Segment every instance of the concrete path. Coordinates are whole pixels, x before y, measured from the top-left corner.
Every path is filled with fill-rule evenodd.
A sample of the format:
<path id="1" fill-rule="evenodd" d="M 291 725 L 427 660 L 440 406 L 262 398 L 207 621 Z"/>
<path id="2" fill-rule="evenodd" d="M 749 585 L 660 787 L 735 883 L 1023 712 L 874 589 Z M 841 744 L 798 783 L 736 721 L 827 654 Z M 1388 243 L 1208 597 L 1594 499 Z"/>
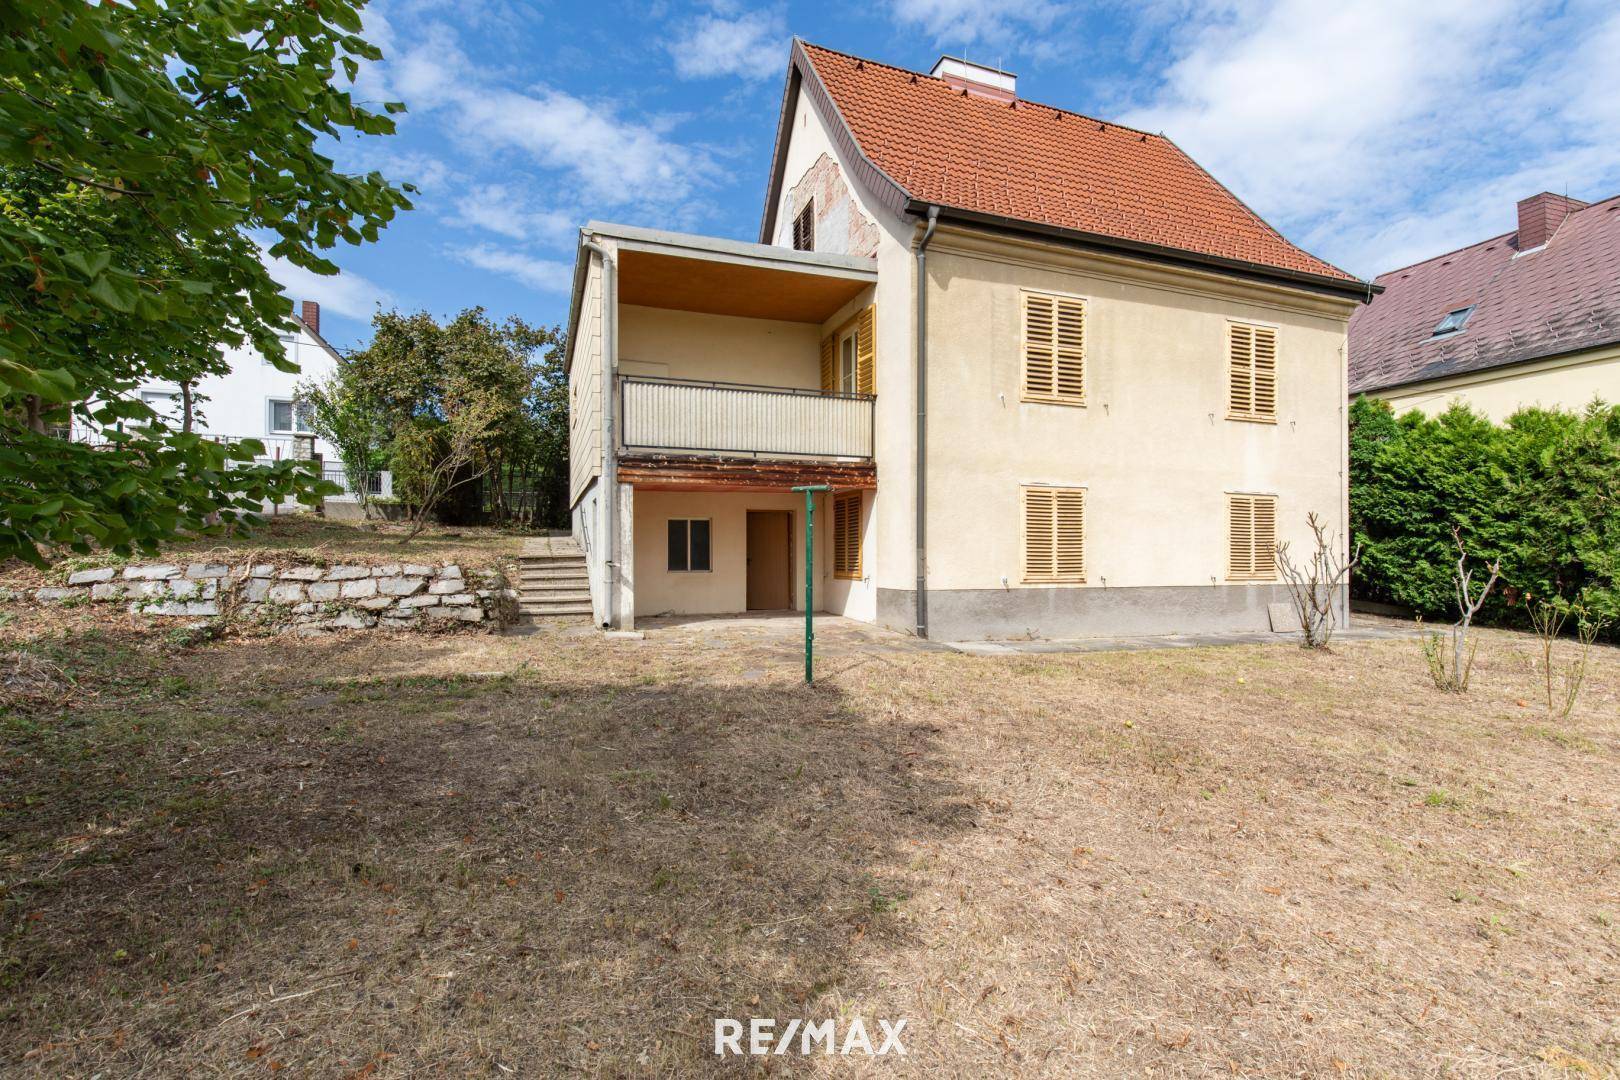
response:
<path id="1" fill-rule="evenodd" d="M 543 535 L 524 539 L 521 555 L 525 557 L 550 558 L 576 557 L 582 555 L 581 549 L 571 536 L 559 536 Z"/>
<path id="2" fill-rule="evenodd" d="M 1214 647 L 1218 646 L 1300 644 L 1301 633 L 1243 632 L 1239 633 L 1147 636 L 1094 637 L 1090 638 L 1016 641 L 962 641 L 941 643 L 952 650 L 966 654 L 983 656 L 1047 653 L 1076 653 Z M 1350 628 L 1338 630 L 1333 636 L 1333 643 L 1417 637 L 1420 632 L 1413 624 L 1394 620 L 1358 618 Z"/>
<path id="3" fill-rule="evenodd" d="M 922 641 L 916 637 L 842 616 L 819 614 L 816 618 L 817 654 L 830 657 L 880 653 L 905 653 L 948 650 L 970 655 L 990 656 L 1041 653 L 1073 653 L 1247 645 L 1298 645 L 1301 635 L 1265 632 L 1185 635 L 1098 637 L 1066 640 Z M 667 616 L 637 619 L 637 631 L 645 640 L 710 647 L 740 647 L 789 659 L 802 651 L 803 614 L 795 612 L 762 612 L 747 615 Z M 1345 642 L 1414 637 L 1419 632 L 1412 622 L 1358 615 L 1351 628 L 1338 630 L 1333 641 Z"/>

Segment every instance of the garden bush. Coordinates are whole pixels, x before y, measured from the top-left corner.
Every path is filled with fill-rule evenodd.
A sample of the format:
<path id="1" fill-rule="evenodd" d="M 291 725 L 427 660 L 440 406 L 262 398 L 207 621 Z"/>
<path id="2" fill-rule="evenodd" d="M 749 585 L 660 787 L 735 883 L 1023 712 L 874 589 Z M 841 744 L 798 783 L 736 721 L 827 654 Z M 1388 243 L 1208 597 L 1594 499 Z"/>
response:
<path id="1" fill-rule="evenodd" d="M 1433 419 L 1414 411 L 1397 417 L 1387 403 L 1362 398 L 1352 405 L 1350 418 L 1351 524 L 1354 541 L 1362 546 L 1362 560 L 1351 586 L 1354 597 L 1406 605 L 1427 616 L 1451 618 L 1457 614 L 1453 578 L 1457 555 L 1450 528 L 1456 524 L 1471 555 L 1483 563 L 1500 557 L 1505 587 L 1482 614 L 1491 621 L 1528 625 L 1525 603 L 1532 599 L 1578 603 L 1612 627 L 1620 617 L 1620 408 L 1596 402 L 1582 413 L 1527 408 L 1498 425 L 1459 403 Z"/>

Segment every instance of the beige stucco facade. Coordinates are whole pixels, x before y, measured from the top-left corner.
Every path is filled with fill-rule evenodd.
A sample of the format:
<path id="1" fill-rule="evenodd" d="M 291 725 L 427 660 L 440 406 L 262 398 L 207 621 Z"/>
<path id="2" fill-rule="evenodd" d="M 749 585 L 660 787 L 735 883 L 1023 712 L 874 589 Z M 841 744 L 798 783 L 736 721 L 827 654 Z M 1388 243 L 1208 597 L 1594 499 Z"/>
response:
<path id="1" fill-rule="evenodd" d="M 814 324 L 708 314 L 628 305 L 620 307 L 619 374 L 662 377 L 811 389 L 819 388 L 819 332 Z"/>
<path id="2" fill-rule="evenodd" d="M 930 516 L 930 585 L 944 589 L 1021 588 L 1020 485 L 1072 486 L 1087 489 L 1087 588 L 1220 585 L 1226 576 L 1225 492 L 1264 492 L 1278 494 L 1280 538 L 1303 543 L 1307 510 L 1343 529 L 1342 430 L 1345 331 L 1350 305 L 1047 249 L 958 234 L 937 237 L 929 258 L 930 487 L 939 493 Z M 1026 290 L 1083 297 L 1086 305 L 1086 405 L 1021 402 L 1022 293 Z M 1278 335 L 1278 404 L 1275 424 L 1227 419 L 1227 331 L 1231 319 L 1276 326 Z"/>
<path id="3" fill-rule="evenodd" d="M 1456 402 L 1461 402 L 1499 423 L 1520 409 L 1535 406 L 1580 411 L 1597 398 L 1607 403 L 1620 402 L 1620 344 L 1612 346 L 1475 372 L 1449 378 L 1377 390 L 1368 395 L 1388 401 L 1398 414 L 1416 409 L 1432 417 Z"/>

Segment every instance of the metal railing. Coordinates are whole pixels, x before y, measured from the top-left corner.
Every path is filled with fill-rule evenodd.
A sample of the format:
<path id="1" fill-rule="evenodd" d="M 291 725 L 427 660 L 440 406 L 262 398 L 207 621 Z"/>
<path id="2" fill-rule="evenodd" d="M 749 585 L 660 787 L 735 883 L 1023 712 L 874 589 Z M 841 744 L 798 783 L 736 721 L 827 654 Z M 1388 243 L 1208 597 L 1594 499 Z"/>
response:
<path id="1" fill-rule="evenodd" d="M 322 479 L 342 488 L 342 494 L 327 497 L 337 501 L 353 502 L 358 500 L 355 493 L 356 485 L 351 482 L 348 472 L 341 464 L 322 464 Z M 365 485 L 368 497 L 387 497 L 393 495 L 392 474 L 386 470 L 378 470 L 368 474 L 365 479 Z"/>
<path id="2" fill-rule="evenodd" d="M 199 437 L 221 444 L 234 444 L 250 439 L 257 439 L 265 447 L 265 454 L 256 459 L 262 461 L 280 461 L 299 457 L 298 436 L 247 436 L 198 432 Z M 76 423 L 69 427 L 65 425 L 51 428 L 50 434 L 63 440 L 94 446 L 106 446 L 112 441 L 105 430 L 94 426 Z M 315 437 L 307 435 L 301 437 L 307 444 Z"/>
<path id="3" fill-rule="evenodd" d="M 874 399 L 871 395 L 824 393 L 814 390 L 692 380 L 624 376 L 619 385 L 620 444 L 624 449 L 859 459 L 872 458 Z"/>

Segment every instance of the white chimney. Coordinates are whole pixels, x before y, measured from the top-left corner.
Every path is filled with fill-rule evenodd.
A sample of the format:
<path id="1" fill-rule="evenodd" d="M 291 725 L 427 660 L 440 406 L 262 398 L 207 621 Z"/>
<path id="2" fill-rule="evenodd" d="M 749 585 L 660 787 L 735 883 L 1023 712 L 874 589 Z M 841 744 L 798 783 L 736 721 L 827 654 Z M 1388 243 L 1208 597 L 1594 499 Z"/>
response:
<path id="1" fill-rule="evenodd" d="M 939 78 L 954 89 L 965 90 L 968 94 L 1009 102 L 1016 99 L 1017 75 L 951 56 L 941 56 L 929 74 Z"/>

